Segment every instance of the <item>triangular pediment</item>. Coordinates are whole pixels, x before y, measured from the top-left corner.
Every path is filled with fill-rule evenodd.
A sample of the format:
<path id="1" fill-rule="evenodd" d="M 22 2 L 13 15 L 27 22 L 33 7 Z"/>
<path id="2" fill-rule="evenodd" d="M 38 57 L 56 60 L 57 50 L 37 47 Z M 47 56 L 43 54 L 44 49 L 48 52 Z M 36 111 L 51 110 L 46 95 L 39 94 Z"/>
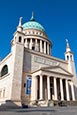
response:
<path id="1" fill-rule="evenodd" d="M 51 66 L 50 67 L 42 68 L 40 69 L 47 71 L 56 73 L 61 74 L 72 76 L 74 76 L 72 74 L 63 68 L 59 66 L 53 66 L 55 67 Z"/>

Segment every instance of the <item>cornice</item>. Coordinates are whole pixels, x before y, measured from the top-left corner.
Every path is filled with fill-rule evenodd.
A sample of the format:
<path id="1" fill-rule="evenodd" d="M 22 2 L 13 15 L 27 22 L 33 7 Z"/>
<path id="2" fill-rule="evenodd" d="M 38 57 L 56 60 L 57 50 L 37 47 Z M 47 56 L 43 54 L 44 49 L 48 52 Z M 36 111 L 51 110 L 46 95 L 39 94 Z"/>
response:
<path id="1" fill-rule="evenodd" d="M 35 55 L 43 57 L 49 59 L 63 63 L 68 64 L 68 62 L 64 60 L 54 57 L 50 55 L 44 54 L 40 52 L 35 51 L 25 48 L 24 49 L 24 50 L 32 54 L 36 54 Z"/>

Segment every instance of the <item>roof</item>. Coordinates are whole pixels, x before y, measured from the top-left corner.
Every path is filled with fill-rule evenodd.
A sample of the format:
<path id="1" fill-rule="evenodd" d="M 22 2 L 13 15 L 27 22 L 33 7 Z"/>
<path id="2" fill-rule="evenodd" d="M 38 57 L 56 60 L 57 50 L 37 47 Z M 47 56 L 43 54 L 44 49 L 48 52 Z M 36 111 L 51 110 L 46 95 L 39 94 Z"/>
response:
<path id="1" fill-rule="evenodd" d="M 45 30 L 43 26 L 37 22 L 35 21 L 33 13 L 32 16 L 30 20 L 30 21 L 27 22 L 22 25 L 23 29 L 35 29 L 39 30 L 43 32 L 45 32 Z"/>
<path id="2" fill-rule="evenodd" d="M 42 67 L 39 69 L 33 72 L 34 73 L 35 73 L 41 70 L 42 71 L 46 72 L 51 73 L 54 73 L 58 75 L 59 73 L 59 77 L 61 75 L 70 76 L 68 77 L 73 77 L 73 74 L 72 74 L 68 71 L 63 68 L 59 65 L 55 66 L 51 66 L 47 67 Z M 51 75 L 52 75 L 53 74 L 51 74 Z"/>

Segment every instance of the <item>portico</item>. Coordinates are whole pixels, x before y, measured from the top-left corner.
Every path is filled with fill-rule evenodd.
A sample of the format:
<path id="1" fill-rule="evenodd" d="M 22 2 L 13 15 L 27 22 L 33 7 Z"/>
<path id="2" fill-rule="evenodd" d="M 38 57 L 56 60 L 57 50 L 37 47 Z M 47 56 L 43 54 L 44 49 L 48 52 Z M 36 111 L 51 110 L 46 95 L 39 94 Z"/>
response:
<path id="1" fill-rule="evenodd" d="M 37 73 L 36 71 L 36 74 L 39 74 L 37 75 L 36 76 L 34 72 L 34 75 L 31 77 L 34 77 L 36 82 L 32 83 L 32 88 L 31 97 L 31 101 L 36 100 L 40 100 L 38 101 L 43 100 L 49 100 L 58 101 L 58 100 L 65 101 L 63 100 L 71 101 L 69 100 L 75 101 L 75 96 L 74 87 L 73 83 L 71 79 L 72 76 L 70 76 L 71 74 L 69 75 L 66 71 L 66 74 L 58 72 L 55 71 L 55 73 L 52 71 L 47 71 L 48 68 L 45 69 L 44 67 L 44 72 L 42 68 L 40 72 L 40 69 Z M 58 68 L 56 67 L 53 69 L 55 70 Z M 32 96 L 34 93 L 35 97 L 33 96 Z M 34 85 L 36 87 L 33 87 L 33 85 Z M 35 92 L 32 91 L 34 90 Z M 35 94 L 36 92 L 36 96 Z"/>

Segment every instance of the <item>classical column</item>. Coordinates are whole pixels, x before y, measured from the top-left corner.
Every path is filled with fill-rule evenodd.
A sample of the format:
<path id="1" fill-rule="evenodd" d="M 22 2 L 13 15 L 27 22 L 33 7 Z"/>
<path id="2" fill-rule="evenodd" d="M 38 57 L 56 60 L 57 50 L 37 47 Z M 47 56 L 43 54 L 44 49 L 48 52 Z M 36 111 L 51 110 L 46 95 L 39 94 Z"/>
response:
<path id="1" fill-rule="evenodd" d="M 35 49 L 37 52 L 37 39 L 35 39 Z"/>
<path id="2" fill-rule="evenodd" d="M 49 56 L 49 44 L 47 42 L 47 53 Z"/>
<path id="3" fill-rule="evenodd" d="M 44 42 L 44 52 L 46 55 L 46 42 Z"/>
<path id="4" fill-rule="evenodd" d="M 32 49 L 32 37 L 30 40 L 30 49 Z"/>
<path id="5" fill-rule="evenodd" d="M 28 48 L 27 38 L 26 40 L 25 38 L 25 47 Z"/>
<path id="6" fill-rule="evenodd" d="M 37 39 L 35 39 L 35 50 L 38 51 L 39 51 L 38 42 L 37 44 Z"/>
<path id="7" fill-rule="evenodd" d="M 71 90 L 72 96 L 72 100 L 75 101 L 75 95 L 73 82 L 71 82 Z"/>
<path id="8" fill-rule="evenodd" d="M 69 88 L 67 78 L 66 80 L 66 91 L 67 101 L 71 100 L 70 99 L 69 94 Z"/>
<path id="9" fill-rule="evenodd" d="M 40 75 L 40 100 L 44 99 L 43 98 L 43 77 L 44 76 Z"/>
<path id="10" fill-rule="evenodd" d="M 49 55 L 51 55 L 51 45 L 49 45 Z"/>
<path id="11" fill-rule="evenodd" d="M 48 96 L 48 100 L 50 100 L 50 78 L 51 77 L 47 76 L 47 86 Z"/>
<path id="12" fill-rule="evenodd" d="M 36 100 L 37 100 L 37 83 L 38 85 L 37 81 L 37 77 L 36 76 L 32 76 L 32 80 L 31 93 L 31 101 Z"/>
<path id="13" fill-rule="evenodd" d="M 61 77 L 60 79 L 60 88 L 61 96 L 61 100 L 64 100 L 63 88 L 63 85 Z"/>
<path id="14" fill-rule="evenodd" d="M 40 52 L 43 52 L 42 47 L 42 40 L 40 40 Z"/>
<path id="15" fill-rule="evenodd" d="M 54 99 L 57 100 L 57 84 L 55 76 L 54 79 Z"/>

